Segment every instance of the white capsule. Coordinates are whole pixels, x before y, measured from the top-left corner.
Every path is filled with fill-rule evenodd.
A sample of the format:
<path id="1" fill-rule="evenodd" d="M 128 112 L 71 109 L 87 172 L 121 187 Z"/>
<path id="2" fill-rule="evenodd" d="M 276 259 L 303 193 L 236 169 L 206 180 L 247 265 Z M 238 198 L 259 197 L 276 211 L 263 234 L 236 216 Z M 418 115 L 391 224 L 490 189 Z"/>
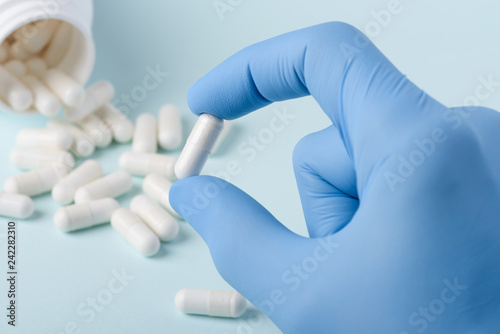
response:
<path id="1" fill-rule="evenodd" d="M 175 168 L 175 173 L 178 179 L 183 179 L 192 176 L 199 175 L 205 164 L 215 145 L 218 137 L 222 130 L 224 124 L 222 119 L 216 116 L 209 114 L 202 114 L 199 118 L 190 134 L 184 147 L 177 161 Z"/>
<path id="2" fill-rule="evenodd" d="M 149 174 L 143 181 L 142 187 L 144 192 L 149 196 L 159 203 L 165 208 L 174 216 L 177 218 L 181 218 L 173 209 L 170 204 L 169 199 L 169 192 L 173 182 L 158 174 Z"/>
<path id="3" fill-rule="evenodd" d="M 95 180 L 77 189 L 74 198 L 76 204 L 80 203 L 87 202 L 107 197 L 117 197 L 128 192 L 133 187 L 133 180 L 130 174 L 124 171 L 118 171 Z"/>
<path id="4" fill-rule="evenodd" d="M 15 175 L 8 178 L 4 184 L 4 189 L 6 192 L 23 194 L 29 196 L 35 196 L 52 190 L 55 184 L 68 174 L 68 169 L 60 165 L 53 165 Z"/>
<path id="5" fill-rule="evenodd" d="M 79 124 L 80 126 L 87 134 L 92 140 L 96 147 L 103 148 L 108 146 L 111 144 L 113 137 L 111 130 L 107 124 L 101 119 L 97 115 L 91 114 L 84 118 Z"/>
<path id="6" fill-rule="evenodd" d="M 4 42 L 0 44 L 0 63 L 2 63 L 6 61 L 10 58 L 10 45 Z"/>
<path id="7" fill-rule="evenodd" d="M 47 63 L 42 59 L 40 57 L 34 56 L 26 60 L 26 65 L 29 72 L 36 76 L 40 78 L 42 78 L 48 69 Z"/>
<path id="8" fill-rule="evenodd" d="M 218 138 L 212 150 L 212 153 L 216 153 L 221 146 L 225 141 L 231 131 L 233 127 L 234 123 L 233 121 L 224 120 L 224 125 L 222 130 L 218 137 Z"/>
<path id="9" fill-rule="evenodd" d="M 119 159 L 119 164 L 120 168 L 127 171 L 132 174 L 144 176 L 148 174 L 155 173 L 165 176 L 171 180 L 175 180 L 174 168 L 177 158 L 175 157 L 164 154 L 146 153 L 128 151 L 123 153 L 122 153 Z"/>
<path id="10" fill-rule="evenodd" d="M 17 78 L 4 67 L 0 65 L 0 98 L 9 104 L 14 110 L 23 111 L 27 110 L 31 105 L 33 101 L 33 97 L 31 93 L 28 88 L 23 85 L 18 78 Z"/>
<path id="11" fill-rule="evenodd" d="M 53 117 L 57 115 L 61 109 L 62 105 L 58 98 L 38 79 L 31 75 L 27 75 L 21 78 L 21 80 L 24 85 L 31 90 L 34 99 L 33 104 L 36 110 L 41 114 L 48 117 Z"/>
<path id="12" fill-rule="evenodd" d="M 49 67 L 56 67 L 60 62 L 66 53 L 68 49 L 72 32 L 72 26 L 65 22 L 61 22 L 49 44 L 43 54 L 43 57 Z"/>
<path id="13" fill-rule="evenodd" d="M 19 36 L 19 40 L 22 42 L 24 50 L 32 54 L 35 54 L 41 51 L 47 44 L 51 39 L 60 21 L 50 20 L 40 20 L 32 24 L 21 27 L 18 31 L 14 33 L 16 37 Z"/>
<path id="14" fill-rule="evenodd" d="M 134 132 L 134 126 L 132 122 L 122 113 L 115 107 L 110 104 L 106 104 L 105 106 L 96 111 L 96 115 L 106 122 L 112 130 L 113 136 L 116 141 L 120 143 L 124 143 L 128 142 L 132 139 Z"/>
<path id="15" fill-rule="evenodd" d="M 52 129 L 62 129 L 68 131 L 72 135 L 73 139 L 71 150 L 76 156 L 81 157 L 88 157 L 93 154 L 95 150 L 95 146 L 91 138 L 81 129 L 59 118 L 54 118 L 49 120 L 47 124 L 47 128 Z"/>
<path id="16" fill-rule="evenodd" d="M 151 114 L 147 113 L 142 113 L 144 114 L 139 115 L 136 121 L 135 129 L 134 134 L 132 146 L 132 151 L 136 152 L 151 153 L 155 153 L 157 150 L 157 122 L 155 117 Z"/>
<path id="17" fill-rule="evenodd" d="M 19 78 L 20 77 L 25 75 L 27 71 L 27 68 L 25 64 L 21 61 L 16 59 L 12 59 L 4 64 L 3 65 L 11 74 Z"/>
<path id="18" fill-rule="evenodd" d="M 53 199 L 59 204 L 64 205 L 71 203 L 74 199 L 75 193 L 79 188 L 103 176 L 103 171 L 101 166 L 96 160 L 87 160 L 70 173 L 63 179 L 53 187 L 52 194 Z"/>
<path id="19" fill-rule="evenodd" d="M 181 144 L 182 140 L 182 124 L 181 115 L 179 109 L 174 105 L 168 104 L 170 105 L 165 105 L 159 110 L 158 119 L 158 142 L 161 148 L 168 150 L 174 150 L 178 148 Z"/>
<path id="20" fill-rule="evenodd" d="M 146 196 L 142 195 L 135 196 L 130 203 L 130 209 L 149 226 L 150 229 L 163 241 L 169 241 L 173 239 L 178 235 L 179 229 L 179 225 L 176 219 L 172 217 L 172 216 Z"/>
<path id="21" fill-rule="evenodd" d="M 59 165 L 62 168 L 68 168 L 70 169 L 74 167 L 75 161 L 72 155 L 64 150 L 35 148 L 29 147 L 19 147 L 13 149 L 10 154 L 10 162 L 19 169 L 32 170 L 47 166 Z"/>
<path id="22" fill-rule="evenodd" d="M 51 68 L 46 71 L 42 78 L 46 85 L 60 98 L 64 105 L 71 107 L 76 107 L 80 106 L 85 101 L 86 93 L 82 85 L 77 82 L 77 81 L 60 70 L 56 68 Z"/>
<path id="23" fill-rule="evenodd" d="M 120 208 L 114 212 L 111 218 L 111 224 L 114 229 L 128 242 L 138 251 L 145 256 L 151 256 L 156 254 L 160 248 L 160 240 L 133 212 L 125 208 Z"/>
<path id="24" fill-rule="evenodd" d="M 19 131 L 16 137 L 16 143 L 18 146 L 27 147 L 48 148 L 64 150 L 68 150 L 71 146 L 73 141 L 73 138 L 69 132 L 63 129 L 24 129 Z"/>
<path id="25" fill-rule="evenodd" d="M 110 82 L 102 80 L 104 81 L 99 81 L 90 86 L 86 91 L 85 99 L 81 105 L 77 107 L 73 108 L 66 108 L 64 112 L 65 115 L 69 120 L 77 122 L 80 121 L 87 116 L 93 113 L 97 110 L 102 107 L 113 99 L 115 92 L 113 85 Z"/>
<path id="26" fill-rule="evenodd" d="M 118 202 L 112 198 L 104 198 L 95 201 L 84 203 L 76 204 L 60 208 L 54 213 L 54 223 L 56 227 L 66 232 L 84 229 L 97 225 L 109 222 L 113 213 L 120 207 Z"/>
<path id="27" fill-rule="evenodd" d="M 31 57 L 26 62 L 29 71 L 38 77 L 67 107 L 78 107 L 84 102 L 86 95 L 85 89 L 74 79 L 57 68 L 48 68 L 46 62 L 39 57 Z"/>
<path id="28" fill-rule="evenodd" d="M 25 44 L 20 40 L 11 44 L 10 49 L 10 53 L 12 57 L 21 60 L 25 60 L 31 56 L 33 55 L 26 49 L 26 48 Z"/>
<path id="29" fill-rule="evenodd" d="M 5 216 L 14 218 L 23 219 L 30 217 L 34 211 L 34 204 L 32 199 L 26 195 L 14 193 L 8 193 L 0 190 L 0 216 Z"/>
<path id="30" fill-rule="evenodd" d="M 182 289 L 175 295 L 175 303 L 177 308 L 182 312 L 190 314 L 224 317 L 230 317 L 235 318 L 240 316 L 246 311 L 247 305 L 247 301 L 242 295 L 235 291 L 215 290 L 193 289 Z"/>

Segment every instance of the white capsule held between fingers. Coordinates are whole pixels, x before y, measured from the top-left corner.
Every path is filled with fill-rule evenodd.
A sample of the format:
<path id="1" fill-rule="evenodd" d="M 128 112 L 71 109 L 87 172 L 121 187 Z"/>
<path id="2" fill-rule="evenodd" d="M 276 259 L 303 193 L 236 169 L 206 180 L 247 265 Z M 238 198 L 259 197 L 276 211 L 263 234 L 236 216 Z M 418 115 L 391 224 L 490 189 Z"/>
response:
<path id="1" fill-rule="evenodd" d="M 199 118 L 190 134 L 184 147 L 177 161 L 175 168 L 175 173 L 178 179 L 183 179 L 192 176 L 199 175 L 203 168 L 216 143 L 217 139 L 223 128 L 224 123 L 222 119 L 216 116 L 209 114 L 202 114 Z"/>
<path id="2" fill-rule="evenodd" d="M 35 196 L 52 190 L 55 184 L 68 174 L 68 169 L 60 166 L 61 165 L 53 165 L 15 175 L 8 178 L 4 184 L 4 189 L 6 192 L 23 194 L 29 196 Z"/>
<path id="3" fill-rule="evenodd" d="M 55 201 L 61 205 L 65 205 L 73 202 L 76 191 L 81 187 L 103 176 L 103 170 L 101 165 L 96 160 L 87 160 L 70 173 L 52 188 L 52 196 Z"/>
<path id="4" fill-rule="evenodd" d="M 121 169 L 125 170 L 134 175 L 139 175 L 144 176 L 148 174 L 154 173 L 162 175 L 171 180 L 175 180 L 174 168 L 177 158 L 175 157 L 164 154 L 146 153 L 128 151 L 121 154 L 119 160 L 119 165 Z"/>
<path id="5" fill-rule="evenodd" d="M 170 204 L 169 199 L 169 192 L 172 185 L 172 182 L 161 175 L 152 173 L 146 176 L 146 177 L 143 181 L 142 187 L 144 192 L 153 199 L 161 204 L 165 208 L 175 217 L 181 219 L 182 217 L 177 213 L 173 209 Z"/>
<path id="6" fill-rule="evenodd" d="M 31 75 L 27 75 L 21 78 L 21 80 L 26 87 L 30 89 L 33 95 L 34 99 L 33 105 L 38 112 L 43 115 L 49 117 L 54 117 L 61 111 L 62 105 L 58 98 L 37 78 Z"/>
<path id="7" fill-rule="evenodd" d="M 27 71 L 27 68 L 25 64 L 21 61 L 16 59 L 13 59 L 3 64 L 4 67 L 13 75 L 19 78 L 20 77 L 25 75 Z"/>
<path id="8" fill-rule="evenodd" d="M 212 154 L 217 153 L 218 150 L 225 141 L 232 129 L 234 124 L 234 121 L 232 121 L 224 120 L 224 125 L 222 130 L 218 137 L 217 141 L 212 149 Z"/>
<path id="9" fill-rule="evenodd" d="M 113 137 L 116 141 L 120 143 L 124 143 L 128 142 L 132 139 L 134 132 L 134 126 L 132 122 L 121 112 L 117 108 L 111 104 L 107 104 L 97 111 L 96 110 L 96 115 L 108 124 L 112 131 Z"/>
<path id="10" fill-rule="evenodd" d="M 67 206 L 58 209 L 54 215 L 54 225 L 63 231 L 68 232 L 88 228 L 97 225 L 109 222 L 113 213 L 120 207 L 118 202 L 112 198 L 104 198 L 95 201 Z"/>
<path id="11" fill-rule="evenodd" d="M 56 29 L 58 27 L 59 21 L 46 19 L 48 20 L 41 20 L 34 23 L 31 28 L 34 30 L 24 42 L 24 46 L 25 50 L 32 54 L 35 54 L 39 52 L 46 46 L 53 36 Z M 22 30 L 23 28 L 19 29 Z"/>
<path id="12" fill-rule="evenodd" d="M 67 150 L 72 146 L 73 138 L 69 132 L 63 129 L 41 129 L 37 128 L 31 129 L 26 128 L 19 131 L 16 137 L 16 143 L 18 146 L 25 147 L 48 148 L 54 149 Z"/>
<path id="13" fill-rule="evenodd" d="M 97 116 L 93 114 L 91 114 L 78 123 L 79 125 L 92 140 L 95 145 L 100 148 L 104 148 L 110 145 L 112 141 L 113 137 L 111 130 L 107 124 Z"/>
<path id="14" fill-rule="evenodd" d="M 81 129 L 76 126 L 69 123 L 59 118 L 52 118 L 47 123 L 47 128 L 52 129 L 62 129 L 68 131 L 72 135 L 73 139 L 71 150 L 76 156 L 81 157 L 88 157 L 93 154 L 95 150 L 95 146 L 91 138 Z"/>
<path id="15" fill-rule="evenodd" d="M 125 171 L 118 171 L 111 174 L 107 175 L 81 187 L 77 190 L 74 197 L 75 203 L 83 203 L 107 197 L 112 197 L 114 198 L 124 194 L 131 190 L 133 184 L 133 180 L 130 174 Z"/>
<path id="16" fill-rule="evenodd" d="M 31 105 L 33 101 L 33 96 L 29 89 L 22 84 L 19 79 L 12 74 L 4 67 L 0 65 L 0 98 L 6 102 L 15 110 L 20 111 L 24 111 L 28 109 Z"/>
<path id="17" fill-rule="evenodd" d="M 114 212 L 111 218 L 111 224 L 114 229 L 141 254 L 145 256 L 153 256 L 160 250 L 160 239 L 145 225 L 143 221 L 127 208 L 120 208 Z"/>
<path id="18" fill-rule="evenodd" d="M 142 195 L 135 196 L 130 203 L 130 210 L 133 212 L 148 225 L 151 230 L 160 238 L 160 240 L 165 242 L 173 239 L 178 235 L 179 229 L 179 225 L 176 219 L 174 218 L 162 208 L 146 196 Z"/>
<path id="19" fill-rule="evenodd" d="M 32 170 L 47 166 L 62 166 L 59 168 L 66 168 L 70 169 L 74 167 L 75 161 L 72 155 L 64 150 L 35 148 L 31 147 L 19 147 L 13 149 L 10 154 L 10 161 L 16 168 L 27 170 Z"/>
<path id="20" fill-rule="evenodd" d="M 182 141 L 182 124 L 181 115 L 179 109 L 175 105 L 169 104 L 164 106 L 159 110 L 158 119 L 158 142 L 161 148 L 168 150 L 175 150 L 181 145 Z"/>
<path id="21" fill-rule="evenodd" d="M 10 58 L 10 46 L 5 41 L 4 43 L 0 43 L 0 63 L 2 63 L 6 61 Z"/>
<path id="22" fill-rule="evenodd" d="M 33 214 L 34 210 L 34 203 L 32 199 L 26 195 L 14 193 L 8 193 L 0 190 L 0 216 L 4 216 L 8 217 L 21 219 L 25 219 L 29 217 Z"/>
<path id="23" fill-rule="evenodd" d="M 113 99 L 115 92 L 114 86 L 108 81 L 103 80 L 95 83 L 89 87 L 86 91 L 86 95 L 85 99 L 81 105 L 77 107 L 73 108 L 66 108 L 64 112 L 65 116 L 70 120 L 76 122 L 80 121 L 84 118 L 90 115 L 103 106 L 108 103 Z"/>
<path id="24" fill-rule="evenodd" d="M 136 121 L 135 129 L 134 134 L 132 146 L 132 151 L 136 152 L 151 153 L 155 153 L 157 150 L 157 122 L 155 116 L 148 113 L 144 113 L 139 115 Z"/>
<path id="25" fill-rule="evenodd" d="M 175 295 L 175 305 L 182 313 L 222 317 L 228 317 L 235 318 L 240 316 L 246 311 L 247 305 L 247 301 L 242 295 L 235 291 L 215 290 L 193 289 L 182 289 Z"/>
<path id="26" fill-rule="evenodd" d="M 43 54 L 43 58 L 47 63 L 48 67 L 56 67 L 67 52 L 70 42 L 71 35 L 73 30 L 72 26 L 65 22 L 61 22 L 55 33 L 53 37 Z"/>

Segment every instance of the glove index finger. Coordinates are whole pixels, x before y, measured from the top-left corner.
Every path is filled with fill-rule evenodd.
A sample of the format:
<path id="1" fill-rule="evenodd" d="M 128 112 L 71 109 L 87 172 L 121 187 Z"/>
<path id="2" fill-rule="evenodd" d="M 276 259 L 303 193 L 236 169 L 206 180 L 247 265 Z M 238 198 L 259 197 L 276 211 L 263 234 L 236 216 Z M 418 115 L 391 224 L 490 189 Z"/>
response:
<path id="1" fill-rule="evenodd" d="M 193 112 L 198 115 L 204 112 L 210 113 L 225 119 L 235 119 L 275 102 L 306 96 L 310 94 L 305 84 L 304 73 L 304 58 L 309 36 L 308 28 L 278 36 L 250 46 L 240 51 L 227 59 L 195 83 L 188 92 L 188 105 Z"/>
<path id="2" fill-rule="evenodd" d="M 226 60 L 198 81 L 188 93 L 188 103 L 194 114 L 210 113 L 225 119 L 235 119 L 274 102 L 301 97 L 311 94 L 338 129 L 348 155 L 353 162 L 359 182 L 360 193 L 376 166 L 395 149 L 395 145 L 405 145 L 404 137 L 411 143 L 419 131 L 427 130 L 416 127 L 434 126 L 438 123 L 445 108 L 427 95 L 410 81 L 356 28 L 342 22 L 330 22 L 288 33 L 247 47 Z"/>

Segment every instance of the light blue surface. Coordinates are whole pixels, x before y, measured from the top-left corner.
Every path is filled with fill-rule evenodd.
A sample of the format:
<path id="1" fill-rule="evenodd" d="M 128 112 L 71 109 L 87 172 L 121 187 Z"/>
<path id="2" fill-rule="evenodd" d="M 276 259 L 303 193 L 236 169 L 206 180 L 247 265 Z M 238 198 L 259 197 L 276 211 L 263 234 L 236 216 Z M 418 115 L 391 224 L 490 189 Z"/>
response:
<path id="1" fill-rule="evenodd" d="M 18 326 L 14 331 L 2 320 L 0 333 L 65 333 L 64 328 L 73 321 L 85 333 L 275 333 L 280 331 L 255 310 L 238 320 L 188 316 L 178 313 L 173 303 L 175 292 L 185 287 L 229 289 L 216 271 L 205 244 L 185 222 L 181 222 L 181 234 L 176 241 L 162 246 L 161 254 L 149 259 L 141 257 L 107 225 L 73 234 L 65 234 L 52 227 L 52 214 L 58 207 L 48 194 L 35 198 L 36 211 L 34 219 L 18 222 L 19 244 L 19 300 Z M 133 120 L 141 112 L 156 112 L 163 103 L 175 103 L 182 109 L 187 135 L 196 118 L 187 109 L 185 99 L 188 88 L 200 77 L 221 61 L 244 46 L 292 30 L 327 21 L 340 20 L 349 22 L 365 32 L 365 25 L 374 19 L 369 12 L 387 7 L 388 1 L 242 1 L 221 20 L 214 9 L 213 1 L 115 1 L 98 1 L 95 5 L 94 37 L 97 49 L 97 62 L 91 81 L 107 79 L 115 84 L 118 98 L 141 85 L 148 68 L 158 66 L 171 75 L 131 111 Z M 418 1 L 402 0 L 403 11 L 372 40 L 413 81 L 447 106 L 460 104 L 475 91 L 479 76 L 500 78 L 500 46 L 497 42 L 500 31 L 497 14 L 500 6 L 490 1 Z M 288 227 L 305 236 L 306 230 L 291 165 L 291 153 L 296 142 L 305 135 L 328 126 L 329 122 L 311 97 L 275 105 L 237 121 L 237 129 L 223 150 L 207 164 L 206 171 L 214 172 L 225 170 L 229 159 L 241 162 L 242 172 L 231 178 L 232 182 L 257 199 Z M 250 136 L 258 135 L 274 115 L 268 111 L 285 109 L 296 115 L 295 119 L 250 161 L 236 149 Z M 43 127 L 46 120 L 40 117 L 28 117 L 3 113 L 0 124 L 3 141 L 0 152 L 4 158 L 0 172 L 0 181 L 19 171 L 8 164 L 7 154 L 14 146 L 14 135 L 23 127 Z M 115 271 L 123 269 L 135 277 L 121 293 L 113 295 L 113 300 L 88 323 L 76 312 L 80 304 L 103 293 Z M 130 145 L 114 145 L 106 150 L 98 150 L 94 157 L 102 163 L 107 173 L 116 170 L 119 153 L 130 149 Z M 500 88 L 480 104 L 500 110 Z M 135 190 L 119 199 L 125 207 L 132 197 L 140 192 L 140 178 L 135 178 Z M 0 261 L 5 261 L 5 224 L 1 224 Z M 0 285 L 0 303 L 5 306 L 7 286 L 2 278 Z"/>

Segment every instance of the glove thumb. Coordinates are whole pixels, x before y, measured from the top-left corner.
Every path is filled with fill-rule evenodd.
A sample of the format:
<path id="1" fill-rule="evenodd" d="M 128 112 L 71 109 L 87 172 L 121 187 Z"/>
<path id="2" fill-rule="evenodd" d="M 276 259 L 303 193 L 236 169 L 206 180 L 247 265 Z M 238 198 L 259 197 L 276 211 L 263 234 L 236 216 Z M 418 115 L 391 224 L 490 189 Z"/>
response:
<path id="1" fill-rule="evenodd" d="M 268 287 L 281 285 L 281 268 L 285 268 L 290 261 L 292 253 L 300 248 L 298 243 L 309 240 L 293 233 L 274 218 L 266 209 L 250 196 L 235 186 L 221 179 L 210 176 L 197 176 L 181 180 L 174 183 L 170 191 L 170 202 L 173 209 L 181 215 L 201 236 L 209 248 L 213 260 L 219 272 L 225 280 L 246 297 L 251 300 L 258 297 L 259 291 L 266 291 Z"/>

